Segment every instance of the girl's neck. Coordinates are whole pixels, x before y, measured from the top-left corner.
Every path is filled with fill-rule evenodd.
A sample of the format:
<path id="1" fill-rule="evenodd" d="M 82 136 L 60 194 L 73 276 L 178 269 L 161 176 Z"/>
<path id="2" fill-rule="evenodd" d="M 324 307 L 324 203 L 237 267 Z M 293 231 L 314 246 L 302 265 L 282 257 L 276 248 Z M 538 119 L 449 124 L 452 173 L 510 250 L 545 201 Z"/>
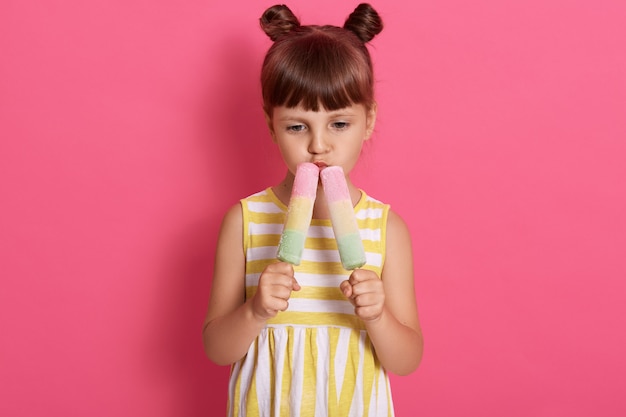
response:
<path id="1" fill-rule="evenodd" d="M 284 179 L 277 185 L 271 188 L 274 193 L 282 203 L 288 206 L 294 180 L 294 176 L 289 170 Z M 313 211 L 313 218 L 318 219 L 329 219 L 330 215 L 325 194 L 322 187 L 321 183 L 319 181 Z M 355 206 L 359 201 L 361 197 L 361 191 L 355 186 L 351 182 L 349 177 L 346 178 L 353 206 Z"/>

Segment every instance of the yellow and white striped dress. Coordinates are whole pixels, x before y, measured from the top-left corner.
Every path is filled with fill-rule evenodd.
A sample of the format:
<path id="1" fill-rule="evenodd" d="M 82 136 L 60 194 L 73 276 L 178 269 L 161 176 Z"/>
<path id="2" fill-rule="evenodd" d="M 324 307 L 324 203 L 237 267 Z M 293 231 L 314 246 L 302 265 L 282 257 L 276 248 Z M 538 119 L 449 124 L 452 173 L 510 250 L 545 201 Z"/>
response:
<path id="1" fill-rule="evenodd" d="M 339 284 L 351 274 L 342 268 L 330 221 L 325 219 L 313 219 L 307 237 L 301 265 L 294 267 L 296 279 L 302 287 L 300 291 L 292 292 L 288 309 L 270 320 L 250 348 L 246 356 L 232 366 L 229 387 L 228 416 L 237 417 L 322 417 L 381 416 L 390 417 L 394 415 L 388 376 L 378 361 L 364 326 L 354 313 L 354 308 L 339 290 Z M 285 218 L 287 208 L 269 188 L 240 201 L 243 209 L 244 247 L 246 255 L 246 298 L 252 297 L 256 291 L 260 274 L 268 264 L 276 262 L 276 253 Z M 362 268 L 374 270 L 380 277 L 384 261 L 386 221 L 389 207 L 362 192 L 362 197 L 354 209 L 366 252 L 367 264 Z"/>

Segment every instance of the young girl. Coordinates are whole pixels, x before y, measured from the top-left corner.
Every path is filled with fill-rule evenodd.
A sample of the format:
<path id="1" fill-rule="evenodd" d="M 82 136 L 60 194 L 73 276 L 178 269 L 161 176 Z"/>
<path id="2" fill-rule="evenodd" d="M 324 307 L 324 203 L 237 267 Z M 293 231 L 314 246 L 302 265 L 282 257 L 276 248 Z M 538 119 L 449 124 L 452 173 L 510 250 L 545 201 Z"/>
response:
<path id="1" fill-rule="evenodd" d="M 261 18 L 261 27 L 274 42 L 264 60 L 261 77 L 264 109 L 268 127 L 286 165 L 286 174 L 282 182 L 244 199 L 229 210 L 223 221 L 218 241 L 211 296 L 203 333 L 206 354 L 217 364 L 232 364 L 229 388 L 228 416 L 390 416 L 394 414 L 387 371 L 402 375 L 415 371 L 421 361 L 423 344 L 414 294 L 411 241 L 406 225 L 388 206 L 369 196 L 350 181 L 349 174 L 357 162 L 364 142 L 369 139 L 374 128 L 377 110 L 373 92 L 372 64 L 365 44 L 382 30 L 382 20 L 369 4 L 361 4 L 350 15 L 342 28 L 331 26 L 303 26 L 286 6 L 278 5 L 268 8 Z M 311 162 L 322 168 L 333 165 L 341 166 L 345 173 L 367 256 L 367 264 L 353 272 L 341 267 L 323 189 L 319 185 L 302 263 L 297 267 L 277 260 L 276 254 L 297 166 L 300 162 Z"/>

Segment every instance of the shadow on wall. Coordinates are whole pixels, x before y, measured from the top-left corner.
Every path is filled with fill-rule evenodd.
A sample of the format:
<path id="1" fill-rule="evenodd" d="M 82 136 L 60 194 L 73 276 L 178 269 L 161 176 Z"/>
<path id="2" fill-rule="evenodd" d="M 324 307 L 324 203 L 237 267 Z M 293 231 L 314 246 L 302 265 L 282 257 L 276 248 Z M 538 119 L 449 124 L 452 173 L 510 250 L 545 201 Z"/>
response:
<path id="1" fill-rule="evenodd" d="M 162 293 L 156 310 L 153 333 L 155 341 L 151 340 L 150 369 L 158 369 L 160 381 L 172 397 L 172 416 L 193 416 L 226 415 L 228 367 L 220 367 L 211 363 L 202 351 L 201 330 L 208 300 L 216 241 L 221 220 L 226 210 L 240 199 L 269 185 L 273 174 L 283 173 L 282 165 L 267 131 L 261 107 L 259 75 L 263 51 L 243 39 L 228 39 L 221 41 L 222 48 L 213 56 L 208 58 L 212 76 L 197 109 L 198 151 L 202 153 L 206 162 L 207 196 L 196 201 L 206 201 L 209 209 L 203 216 L 188 223 L 172 243 L 163 260 Z"/>

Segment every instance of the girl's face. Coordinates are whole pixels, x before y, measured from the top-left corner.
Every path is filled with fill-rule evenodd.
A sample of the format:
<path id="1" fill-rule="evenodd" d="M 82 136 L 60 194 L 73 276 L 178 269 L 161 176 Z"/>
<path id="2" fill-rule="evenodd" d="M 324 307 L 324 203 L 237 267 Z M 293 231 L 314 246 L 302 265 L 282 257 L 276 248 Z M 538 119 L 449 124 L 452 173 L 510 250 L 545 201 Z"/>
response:
<path id="1" fill-rule="evenodd" d="M 374 128 L 376 117 L 376 108 L 374 104 L 370 111 L 363 104 L 356 104 L 339 110 L 327 111 L 322 108 L 318 111 L 305 110 L 300 106 L 294 108 L 280 107 L 273 108 L 272 114 L 266 116 L 268 125 L 274 141 L 277 145 L 289 170 L 295 174 L 297 165 L 302 162 L 312 162 L 321 167 L 335 165 L 341 166 L 347 175 L 355 165 L 359 157 L 364 141 L 370 138 Z"/>

